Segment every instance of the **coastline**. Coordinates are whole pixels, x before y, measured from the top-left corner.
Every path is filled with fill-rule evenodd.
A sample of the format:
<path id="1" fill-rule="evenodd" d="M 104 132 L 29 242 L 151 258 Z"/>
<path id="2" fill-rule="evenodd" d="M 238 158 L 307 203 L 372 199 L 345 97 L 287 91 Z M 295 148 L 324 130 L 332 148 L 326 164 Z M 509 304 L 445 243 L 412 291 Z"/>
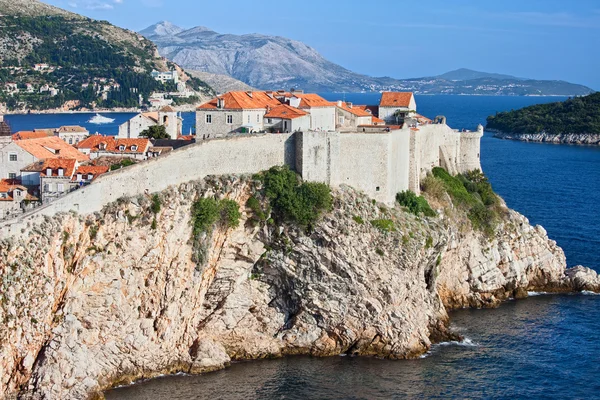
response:
<path id="1" fill-rule="evenodd" d="M 511 140 L 529 142 L 533 142 L 557 144 L 584 145 L 600 145 L 600 134 L 549 134 L 545 133 L 529 134 L 507 133 L 491 129 L 486 130 L 493 133 L 493 137 L 506 140 Z"/>
<path id="2" fill-rule="evenodd" d="M 114 108 L 112 109 L 100 109 L 78 110 L 70 110 L 54 109 L 44 110 L 8 111 L 3 114 L 6 115 L 32 115 L 55 114 L 92 114 L 96 113 L 100 114 L 119 113 L 139 113 L 148 111 L 150 112 L 151 110 L 142 111 L 142 108 Z M 199 104 L 194 105 L 186 104 L 188 105 L 176 106 L 171 106 L 178 112 L 193 112 Z"/>

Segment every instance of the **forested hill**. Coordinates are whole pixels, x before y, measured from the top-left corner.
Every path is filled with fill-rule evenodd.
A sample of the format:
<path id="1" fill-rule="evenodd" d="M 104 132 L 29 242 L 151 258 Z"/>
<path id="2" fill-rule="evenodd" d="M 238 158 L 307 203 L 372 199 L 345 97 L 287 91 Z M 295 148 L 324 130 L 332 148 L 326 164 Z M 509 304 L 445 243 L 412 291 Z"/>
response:
<path id="1" fill-rule="evenodd" d="M 162 70 L 171 69 L 175 65 L 160 57 L 154 44 L 137 33 L 116 27 L 107 22 L 94 20 L 47 5 L 36 0 L 0 0 L 0 102 L 7 104 L 9 110 L 22 110 L 58 108 L 70 103 L 71 108 L 111 107 L 136 107 L 140 105 L 140 95 L 143 103 L 153 91 L 174 90 L 174 85 L 165 85 L 153 79 L 150 74 L 153 69 Z M 211 88 L 198 79 L 191 79 L 182 73 L 183 79 L 188 81 L 188 86 L 206 94 L 211 94 Z"/>
<path id="2" fill-rule="evenodd" d="M 556 134 L 600 134 L 600 91 L 583 97 L 575 97 L 562 102 L 535 105 L 507 112 L 501 112 L 487 118 L 487 129 L 512 134 L 535 134 L 539 133 Z"/>

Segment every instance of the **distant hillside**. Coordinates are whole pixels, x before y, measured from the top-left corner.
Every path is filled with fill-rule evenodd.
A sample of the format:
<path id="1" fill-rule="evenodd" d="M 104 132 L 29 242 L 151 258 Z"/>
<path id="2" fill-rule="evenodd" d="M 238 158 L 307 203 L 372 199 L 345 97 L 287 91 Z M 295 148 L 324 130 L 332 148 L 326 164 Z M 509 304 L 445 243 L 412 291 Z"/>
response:
<path id="1" fill-rule="evenodd" d="M 174 84 L 166 85 L 156 81 L 149 75 L 153 69 L 164 70 L 175 68 L 174 64 L 166 61 L 160 56 L 155 45 L 137 33 L 116 27 L 107 22 L 94 20 L 33 0 L 0 0 L 0 103 L 6 103 L 9 109 L 48 109 L 59 108 L 68 103 L 72 107 L 136 107 L 140 105 L 140 95 L 144 101 L 154 91 L 175 91 Z M 212 95 L 212 88 L 197 79 L 193 79 L 182 73 L 180 77 L 201 94 Z"/>
<path id="2" fill-rule="evenodd" d="M 462 69 L 434 77 L 407 79 L 397 79 L 386 77 L 372 77 L 355 73 L 327 60 L 314 49 L 301 42 L 277 36 L 270 36 L 258 34 L 236 35 L 217 33 L 206 27 L 197 27 L 185 30 L 168 22 L 160 22 L 140 32 L 157 44 L 160 54 L 188 69 L 230 76 L 251 86 L 261 89 L 282 89 L 294 87 L 317 92 L 351 92 L 392 90 L 403 91 L 413 91 L 420 94 L 467 94 L 490 95 L 584 95 L 592 92 L 591 88 L 560 81 L 545 81 L 527 80 L 510 76 Z"/>
<path id="3" fill-rule="evenodd" d="M 600 134 L 600 93 L 596 93 L 583 97 L 577 97 L 561 102 L 535 105 L 508 112 L 502 112 L 487 118 L 487 128 L 507 134 L 519 135 L 544 133 L 549 135 L 570 134 L 588 135 Z"/>
<path id="4" fill-rule="evenodd" d="M 455 81 L 463 81 L 481 79 L 488 79 L 511 80 L 523 80 L 522 78 L 518 78 L 513 76 L 495 73 L 489 73 L 462 68 L 452 71 L 436 76 L 435 78 L 439 79 Z"/>
<path id="5" fill-rule="evenodd" d="M 212 74 L 212 73 L 189 70 L 185 71 L 191 76 L 199 79 L 205 82 L 213 88 L 216 92 L 220 94 L 225 93 L 231 91 L 243 91 L 256 90 L 250 86 L 245 83 L 235 79 L 227 75 Z"/>

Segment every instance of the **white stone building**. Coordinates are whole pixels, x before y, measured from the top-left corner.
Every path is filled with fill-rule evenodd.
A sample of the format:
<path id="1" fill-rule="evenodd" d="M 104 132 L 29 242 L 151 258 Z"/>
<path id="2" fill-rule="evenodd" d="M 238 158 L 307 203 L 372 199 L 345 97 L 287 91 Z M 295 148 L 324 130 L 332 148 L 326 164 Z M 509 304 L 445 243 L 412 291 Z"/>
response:
<path id="1" fill-rule="evenodd" d="M 177 71 L 172 71 L 162 72 L 154 70 L 151 74 L 153 78 L 164 83 L 167 82 L 172 82 L 176 84 L 179 82 L 179 77 Z"/>
<path id="2" fill-rule="evenodd" d="M 283 104 L 281 105 L 269 110 L 264 116 L 264 125 L 266 130 L 272 133 L 288 133 L 293 132 L 306 131 L 310 129 L 311 118 L 310 114 L 300 109 L 295 108 L 288 105 Z"/>
<path id="3" fill-rule="evenodd" d="M 389 124 L 399 124 L 403 122 L 404 118 L 414 116 L 417 110 L 416 101 L 412 92 L 383 92 L 379 107 L 379 113 L 378 117 Z"/>
<path id="4" fill-rule="evenodd" d="M 88 130 L 83 127 L 79 126 L 62 126 L 56 130 L 56 135 L 63 140 L 69 144 L 74 145 L 85 139 L 90 134 Z"/>
<path id="5" fill-rule="evenodd" d="M 28 193 L 27 188 L 19 184 L 9 180 L 0 179 L 0 219 L 5 219 L 23 212 L 33 206 L 32 202 L 37 202 L 38 199 Z"/>
<path id="6" fill-rule="evenodd" d="M 373 125 L 373 115 L 364 108 L 359 106 L 355 106 L 351 103 L 347 102 L 338 101 L 336 109 L 336 130 L 344 131 L 345 130 L 358 130 L 360 126 L 368 126 Z"/>
<path id="7" fill-rule="evenodd" d="M 139 138 L 141 133 L 145 130 L 155 125 L 164 126 L 171 139 L 177 139 L 182 132 L 182 121 L 175 110 L 169 106 L 165 106 L 157 112 L 152 112 L 140 113 L 119 126 L 118 138 L 123 138 L 134 139 Z"/>

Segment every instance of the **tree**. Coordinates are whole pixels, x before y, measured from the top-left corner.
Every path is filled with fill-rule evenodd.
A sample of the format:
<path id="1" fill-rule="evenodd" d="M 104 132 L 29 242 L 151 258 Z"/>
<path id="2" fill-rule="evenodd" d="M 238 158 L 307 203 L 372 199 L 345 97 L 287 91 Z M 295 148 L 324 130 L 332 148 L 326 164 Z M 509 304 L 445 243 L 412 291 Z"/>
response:
<path id="1" fill-rule="evenodd" d="M 145 137 L 151 139 L 171 139 L 170 135 L 166 132 L 166 127 L 162 125 L 154 125 L 145 130 L 140 133 L 140 137 Z"/>

